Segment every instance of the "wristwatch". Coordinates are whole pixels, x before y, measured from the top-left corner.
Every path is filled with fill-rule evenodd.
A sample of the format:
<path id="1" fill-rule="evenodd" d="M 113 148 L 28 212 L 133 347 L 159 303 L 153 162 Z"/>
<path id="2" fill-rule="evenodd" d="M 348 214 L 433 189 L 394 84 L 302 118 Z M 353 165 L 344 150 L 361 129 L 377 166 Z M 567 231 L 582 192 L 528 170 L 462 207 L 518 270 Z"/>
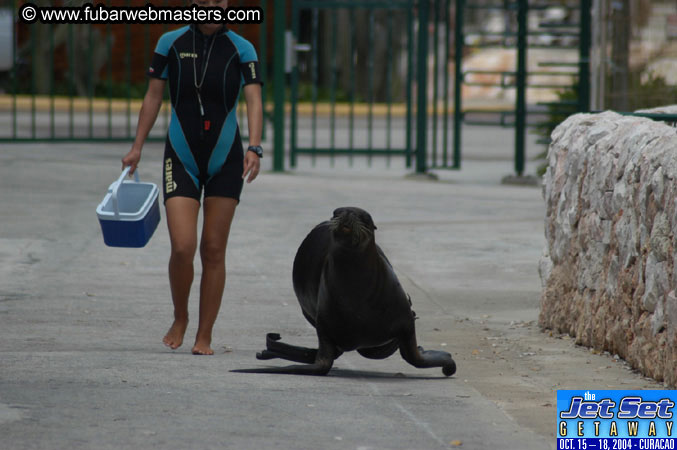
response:
<path id="1" fill-rule="evenodd" d="M 263 148 L 259 145 L 255 145 L 257 146 L 250 146 L 248 147 L 248 151 L 252 151 L 253 152 L 260 158 L 264 157 L 263 156 Z"/>

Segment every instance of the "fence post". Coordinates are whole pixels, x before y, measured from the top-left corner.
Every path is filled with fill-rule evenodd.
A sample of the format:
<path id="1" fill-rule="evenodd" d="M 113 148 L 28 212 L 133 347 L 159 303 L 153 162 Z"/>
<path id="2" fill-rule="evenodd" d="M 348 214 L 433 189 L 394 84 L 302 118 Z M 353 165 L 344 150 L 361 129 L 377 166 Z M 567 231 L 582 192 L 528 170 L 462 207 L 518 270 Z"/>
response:
<path id="1" fill-rule="evenodd" d="M 590 111 L 590 57 L 591 35 L 591 0 L 582 0 L 580 7 L 579 69 L 579 81 L 578 112 L 586 112 Z"/>
<path id="2" fill-rule="evenodd" d="M 517 56 L 516 88 L 515 133 L 515 170 L 518 176 L 522 176 L 524 171 L 525 163 L 525 139 L 526 117 L 526 96 L 527 60 L 527 26 L 528 28 L 527 15 L 528 5 L 527 0 L 519 0 L 517 17 L 518 21 Z"/>
<path id="3" fill-rule="evenodd" d="M 462 105 L 462 83 L 463 79 L 462 67 L 463 57 L 464 37 L 463 30 L 465 6 L 465 0 L 456 0 L 455 17 L 454 43 L 455 47 L 454 90 L 454 121 L 453 144 L 453 168 L 460 169 L 461 165 L 461 127 L 463 118 Z"/>
<path id="4" fill-rule="evenodd" d="M 273 61 L 274 79 L 273 83 L 274 91 L 274 131 L 273 154 L 273 171 L 280 172 L 284 170 L 284 153 L 285 101 L 285 37 L 286 15 L 286 6 L 287 2 L 284 0 L 274 0 L 274 50 Z"/>
<path id="5" fill-rule="evenodd" d="M 415 21 L 414 13 L 415 3 L 411 0 L 409 4 L 411 6 L 409 16 L 407 20 L 407 69 L 406 92 L 406 167 L 410 169 L 413 153 L 412 148 L 414 144 L 413 139 L 413 105 L 414 55 L 414 19 Z"/>
<path id="6" fill-rule="evenodd" d="M 17 93 L 18 89 L 17 82 L 17 54 L 18 35 L 17 37 L 18 29 L 13 21 L 12 30 L 12 54 L 10 78 L 11 80 L 12 104 L 12 138 L 17 139 L 18 122 L 17 124 Z M 15 2 L 10 2 L 12 10 L 11 9 L 12 18 L 17 17 L 15 8 L 16 8 Z"/>
<path id="7" fill-rule="evenodd" d="M 259 59 L 261 63 L 260 68 L 265 77 L 269 76 L 268 53 L 268 35 L 266 22 L 259 25 Z M 267 98 L 266 93 L 264 88 L 262 88 L 263 121 L 262 128 L 262 139 L 266 139 L 267 122 L 270 117 L 266 110 Z M 268 0 L 261 1 L 261 6 L 263 10 L 264 20 L 271 13 Z"/>
<path id="8" fill-rule="evenodd" d="M 419 20 L 418 39 L 417 66 L 417 113 L 416 140 L 417 144 L 416 169 L 417 173 L 426 173 L 427 141 L 427 66 L 428 44 L 428 31 L 429 9 L 428 0 L 419 0 L 418 16 Z"/>

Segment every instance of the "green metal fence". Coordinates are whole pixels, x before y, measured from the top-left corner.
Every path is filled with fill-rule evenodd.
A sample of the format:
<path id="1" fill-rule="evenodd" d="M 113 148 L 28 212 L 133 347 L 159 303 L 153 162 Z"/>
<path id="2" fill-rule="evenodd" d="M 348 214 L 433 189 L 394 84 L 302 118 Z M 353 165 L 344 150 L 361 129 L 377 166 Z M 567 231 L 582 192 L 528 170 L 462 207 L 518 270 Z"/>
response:
<path id="1" fill-rule="evenodd" d="M 283 170 L 285 150 L 289 149 L 289 165 L 294 168 L 300 155 L 308 155 L 311 159 L 362 156 L 369 162 L 374 158 L 402 158 L 406 166 L 424 172 L 431 168 L 461 168 L 463 125 L 501 125 L 515 128 L 515 170 L 520 175 L 524 170 L 524 134 L 530 117 L 542 117 L 544 111 L 556 109 L 569 112 L 588 110 L 590 27 L 589 12 L 591 0 L 583 0 L 568 9 L 580 11 L 577 23 L 541 23 L 538 30 L 528 29 L 529 14 L 548 5 L 520 0 L 491 1 L 443 0 L 265 0 L 260 3 L 266 14 L 272 13 L 274 24 L 258 26 L 258 50 L 263 69 L 272 68 L 264 93 L 274 92 L 274 170 Z M 12 70 L 0 80 L 0 141 L 73 140 L 133 140 L 137 115 L 146 84 L 144 74 L 158 35 L 167 30 L 135 25 L 19 25 L 15 38 Z M 463 56 L 471 49 L 488 45 L 517 49 L 516 70 L 501 73 L 500 87 L 517 91 L 513 110 L 492 112 L 498 121 L 477 120 L 488 111 L 475 111 L 463 106 L 462 87 L 474 85 L 469 78 L 480 71 L 463 68 Z M 562 87 L 553 85 L 535 85 L 529 78 L 539 73 L 526 71 L 527 50 L 535 46 L 530 40 L 540 34 L 574 38 L 581 57 L 571 68 L 555 58 L 549 63 L 578 80 L 578 100 L 527 108 L 526 89 Z M 510 14 L 512 25 L 500 33 L 473 32 L 481 38 L 479 43 L 468 43 L 468 13 L 491 8 Z M 165 107 L 149 139 L 163 140 L 169 121 L 169 110 Z M 268 62 L 268 38 L 274 44 L 271 66 Z M 132 0 L 106 0 L 105 4 L 132 4 Z M 158 0 L 155 4 L 168 5 L 172 0 Z M 234 1 L 230 4 L 251 3 L 244 0 Z M 8 2 L 11 8 L 22 2 Z"/>
<path id="2" fill-rule="evenodd" d="M 462 126 L 467 125 L 511 126 L 515 131 L 514 154 L 516 174 L 522 175 L 525 167 L 526 127 L 539 126 L 554 113 L 571 113 L 589 110 L 590 80 L 590 0 L 575 2 L 481 1 L 451 0 L 385 1 L 374 0 L 344 1 L 291 0 L 291 46 L 304 52 L 294 58 L 290 78 L 291 87 L 290 166 L 295 167 L 298 154 L 309 154 L 314 161 L 318 156 L 365 155 L 369 158 L 403 156 L 408 167 L 415 161 L 417 173 L 433 168 L 460 168 L 462 153 Z M 513 109 L 475 110 L 463 106 L 463 86 L 495 86 L 516 91 Z M 470 51 L 492 46 L 515 49 L 515 69 L 508 71 L 481 71 L 464 68 L 463 58 Z M 468 43 L 467 11 L 498 10 L 506 14 L 506 28 L 500 32 L 474 31 L 479 43 Z M 535 103 L 527 101 L 527 89 L 566 89 L 576 85 L 577 100 Z M 553 51 L 553 60 L 542 63 L 550 70 L 527 71 L 528 50 L 545 46 L 534 42 L 539 36 L 559 40 L 546 46 Z M 563 22 L 542 22 L 534 29 L 529 26 L 533 13 L 555 6 L 575 14 L 578 20 Z M 502 77 L 498 84 L 476 83 L 468 79 L 473 75 L 490 73 Z M 569 76 L 569 83 L 536 83 L 531 80 L 538 75 Z M 578 61 L 573 63 L 558 60 L 557 52 L 560 48 L 578 50 Z M 344 70 L 346 81 L 341 85 L 336 74 Z M 375 86 L 385 86 L 385 94 L 375 92 Z M 366 50 L 360 50 L 358 39 L 364 41 Z M 405 70 L 397 74 L 398 59 Z M 344 133 L 343 139 L 337 136 L 337 128 Z M 346 117 L 341 126 L 337 126 L 342 115 Z M 453 105 L 450 96 L 453 79 Z M 393 77 L 401 81 L 398 87 Z M 375 73 L 382 77 L 375 81 Z M 380 25 L 381 33 L 374 32 Z M 383 49 L 378 41 L 386 43 Z"/>
<path id="3" fill-rule="evenodd" d="M 472 2 L 465 0 L 456 0 L 455 50 L 456 60 L 454 111 L 454 167 L 461 167 L 461 124 L 512 127 L 515 131 L 514 151 L 515 173 L 523 175 L 525 167 L 525 134 L 528 126 L 539 127 L 548 127 L 542 116 L 562 115 L 567 115 L 590 110 L 591 0 L 582 0 L 576 3 L 530 2 L 523 0 L 496 2 Z M 481 110 L 463 109 L 461 90 L 463 86 L 492 86 L 515 90 L 515 101 L 513 110 Z M 463 55 L 470 47 L 479 48 L 495 47 L 516 49 L 515 71 L 501 71 L 497 72 L 463 69 Z M 480 41 L 471 45 L 467 41 L 465 13 L 470 10 L 497 10 L 506 13 L 508 26 L 501 32 L 474 31 L 475 35 Z M 536 103 L 535 108 L 527 109 L 526 89 L 571 89 L 575 87 L 576 99 L 561 101 Z M 553 6 L 577 13 L 577 21 L 547 21 L 538 23 L 537 29 L 529 29 L 529 12 L 536 12 Z M 540 47 L 552 50 L 552 61 L 542 62 L 541 67 L 555 67 L 570 70 L 554 71 L 527 71 L 528 50 Z M 567 76 L 572 78 L 571 84 L 551 83 L 534 83 L 529 81 L 532 76 Z M 578 49 L 578 62 L 566 62 L 557 59 L 557 51 L 563 49 Z M 473 74 L 500 75 L 500 82 L 471 82 L 467 79 Z M 542 45 L 532 41 L 537 37 L 568 38 L 563 43 L 555 42 Z M 540 117 L 530 123 L 528 116 Z M 490 120 L 481 119 L 488 115 Z M 491 120 L 497 116 L 499 120 Z"/>
<path id="4" fill-rule="evenodd" d="M 389 164 L 392 157 L 403 157 L 408 168 L 415 162 L 417 172 L 423 172 L 449 148 L 449 134 L 447 130 L 450 77 L 449 68 L 450 0 L 419 1 L 407 0 L 375 0 L 345 1 L 291 0 L 291 33 L 287 43 L 291 46 L 290 80 L 291 86 L 290 165 L 295 168 L 299 154 L 311 155 L 313 161 L 321 155 L 332 159 L 339 155 L 347 156 L 350 162 L 357 155 L 366 156 L 369 165 L 374 157 L 385 157 Z M 427 155 L 429 128 L 432 119 L 432 159 Z M 429 46 L 434 53 L 432 75 L 428 75 Z M 432 92 L 428 92 L 431 79 L 434 85 Z M 433 29 L 432 40 L 429 31 L 429 23 Z M 278 33 L 274 40 L 283 39 Z M 438 129 L 443 132 L 438 140 Z"/>
<path id="5" fill-rule="evenodd" d="M 160 34 L 176 27 L 167 25 L 111 24 L 102 25 L 80 24 L 24 24 L 16 21 L 13 36 L 11 69 L 4 74 L 0 72 L 0 141 L 129 141 L 134 139 L 138 114 L 147 83 L 145 72 L 149 64 L 156 41 Z M 264 74 L 267 69 L 267 31 L 264 25 L 247 25 L 247 29 L 235 24 L 234 31 L 258 37 L 258 52 Z M 164 140 L 169 123 L 168 95 L 149 140 Z M 16 18 L 18 7 L 23 3 L 10 0 L 1 5 Z M 102 2 L 108 6 L 129 6 L 137 4 L 131 0 L 107 0 Z M 177 0 L 155 0 L 154 5 L 176 6 Z M 230 5 L 251 4 L 243 0 L 231 0 Z M 259 2 L 265 13 L 271 0 Z M 245 108 L 239 108 L 240 122 L 245 120 Z M 57 7 L 60 2 L 44 2 Z"/>
<path id="6" fill-rule="evenodd" d="M 407 117 L 405 125 L 406 131 L 398 147 L 392 148 L 392 114 L 393 98 L 392 75 L 392 57 L 387 57 L 386 78 L 386 144 L 384 148 L 374 148 L 373 130 L 375 93 L 374 88 L 374 24 L 377 9 L 387 13 L 387 30 L 386 37 L 388 50 L 393 51 L 393 15 L 400 23 L 405 17 L 407 46 L 414 42 L 413 21 L 410 17 L 413 4 L 410 0 L 389 2 L 386 7 L 383 2 L 337 2 L 294 0 L 292 8 L 292 38 L 295 52 L 301 49 L 296 42 L 300 41 L 300 27 L 301 15 L 306 12 L 310 17 L 310 38 L 304 49 L 308 51 L 307 65 L 305 81 L 309 89 L 309 98 L 300 98 L 299 85 L 302 70 L 300 61 L 295 61 L 291 77 L 291 167 L 296 166 L 297 153 L 308 153 L 314 156 L 323 153 L 331 155 L 346 154 L 350 156 L 358 154 L 373 156 L 377 153 L 388 156 L 399 153 L 411 157 L 411 106 L 412 102 L 411 81 L 413 77 L 413 55 L 409 51 L 406 56 L 406 80 L 405 97 Z M 322 146 L 318 141 L 318 118 L 320 82 L 320 13 L 331 36 L 322 35 L 329 40 L 331 55 L 326 62 L 330 67 L 330 77 L 323 84 L 328 86 L 329 93 L 324 102 L 329 108 L 329 126 L 328 141 Z M 347 145 L 337 145 L 337 108 L 338 86 L 339 19 L 342 14 L 342 35 L 347 39 L 347 56 L 341 65 L 348 71 L 348 83 L 344 83 L 342 96 L 347 102 Z M 367 53 L 364 64 L 359 67 L 359 72 L 368 74 L 361 82 L 367 81 L 367 89 L 362 89 L 362 98 L 360 104 L 356 106 L 358 68 L 353 62 L 356 58 L 359 37 L 366 38 Z M 299 103 L 302 99 L 310 103 L 310 126 L 308 132 L 311 141 L 305 145 L 299 144 Z M 359 115 L 367 121 L 366 134 L 368 139 L 357 146 L 355 142 L 356 108 L 361 109 Z M 362 30 L 358 38 L 358 16 L 367 16 L 367 30 Z M 340 108 L 345 116 L 345 108 Z M 345 29 L 346 21 L 349 29 Z"/>

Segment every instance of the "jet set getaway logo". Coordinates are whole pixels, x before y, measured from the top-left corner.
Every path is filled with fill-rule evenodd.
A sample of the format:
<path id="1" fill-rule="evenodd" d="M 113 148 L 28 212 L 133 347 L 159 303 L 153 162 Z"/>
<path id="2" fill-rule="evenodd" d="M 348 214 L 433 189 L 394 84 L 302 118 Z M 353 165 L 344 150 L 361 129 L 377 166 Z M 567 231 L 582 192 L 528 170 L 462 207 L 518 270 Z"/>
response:
<path id="1" fill-rule="evenodd" d="M 638 391 L 618 390 L 562 390 L 557 392 L 557 448 L 565 450 L 587 449 L 594 450 L 658 449 L 674 449 L 676 438 L 673 432 L 673 419 L 677 397 L 677 391 L 671 390 Z"/>

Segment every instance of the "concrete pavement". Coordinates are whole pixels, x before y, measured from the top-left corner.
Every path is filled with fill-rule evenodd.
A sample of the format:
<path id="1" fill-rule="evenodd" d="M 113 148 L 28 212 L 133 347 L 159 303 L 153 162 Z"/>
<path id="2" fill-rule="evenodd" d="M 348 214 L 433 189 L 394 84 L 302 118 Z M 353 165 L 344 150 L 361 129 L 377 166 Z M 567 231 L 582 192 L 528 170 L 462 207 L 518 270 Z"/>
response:
<path id="1" fill-rule="evenodd" d="M 208 448 L 259 449 L 545 449 L 554 448 L 556 388 L 657 387 L 627 369 L 611 355 L 597 355 L 574 346 L 569 338 L 542 333 L 536 325 L 540 287 L 536 266 L 543 246 L 543 206 L 539 188 L 500 185 L 500 178 L 512 171 L 509 159 L 470 157 L 461 172 L 439 172 L 439 182 L 404 177 L 409 170 L 399 166 L 366 168 L 359 159 L 352 169 L 303 159 L 296 171 L 279 174 L 266 172 L 245 189 L 232 229 L 227 259 L 228 282 L 214 336 L 214 357 L 197 357 L 189 354 L 198 321 L 191 321 L 183 348 L 171 352 L 160 343 L 172 319 L 166 269 L 169 247 L 165 217 L 145 249 L 115 249 L 104 246 L 94 208 L 117 175 L 126 144 L 3 144 L 0 156 L 0 447 L 9 449 Z M 328 377 L 234 374 L 228 370 L 286 363 L 255 360 L 255 352 L 263 348 L 266 332 L 278 331 L 286 342 L 315 347 L 314 330 L 303 319 L 291 287 L 291 267 L 297 247 L 313 225 L 328 218 L 336 206 L 357 205 L 370 211 L 378 227 L 377 240 L 389 256 L 418 313 L 417 334 L 422 347 L 451 351 L 459 367 L 456 376 L 445 379 L 439 369 L 416 370 L 396 355 L 384 361 L 371 361 L 351 353 L 341 357 Z M 160 183 L 162 144 L 148 144 L 140 167 L 141 178 Z M 197 318 L 197 282 L 191 296 L 191 317 Z M 196 258 L 196 281 L 201 272 Z"/>

